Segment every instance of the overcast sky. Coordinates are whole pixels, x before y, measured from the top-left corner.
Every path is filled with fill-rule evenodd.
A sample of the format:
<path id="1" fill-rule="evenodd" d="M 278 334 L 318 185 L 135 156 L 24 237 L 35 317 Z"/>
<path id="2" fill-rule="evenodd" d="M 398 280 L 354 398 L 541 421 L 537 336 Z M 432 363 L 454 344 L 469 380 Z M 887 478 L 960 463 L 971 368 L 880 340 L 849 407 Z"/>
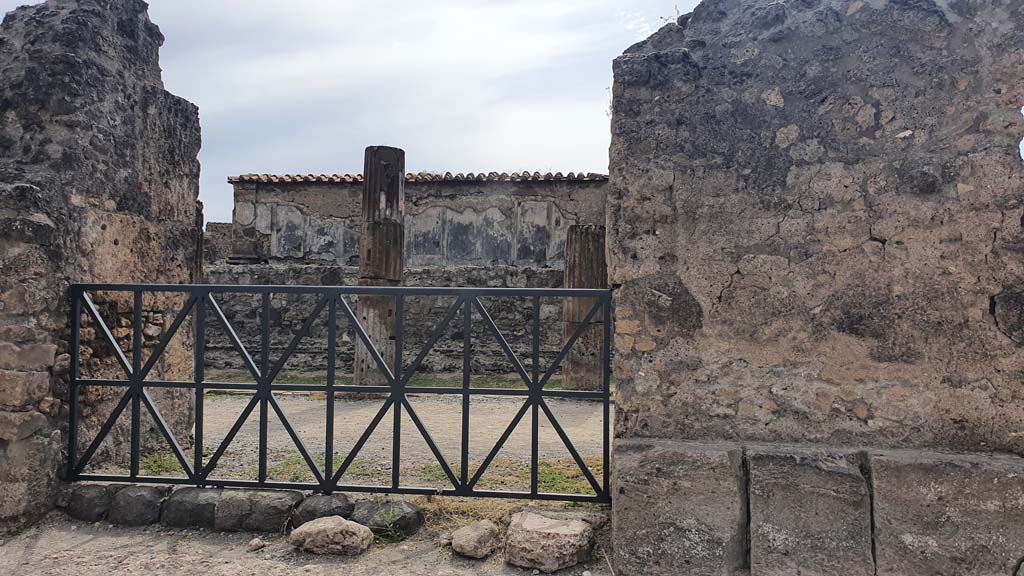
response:
<path id="1" fill-rule="evenodd" d="M 607 171 L 608 114 L 612 59 L 677 15 L 691 11 L 697 0 L 150 0 L 150 16 L 167 37 L 160 57 L 166 89 L 199 105 L 203 135 L 201 197 L 206 206 L 206 221 L 228 221 L 231 216 L 231 188 L 225 183 L 227 176 L 252 172 L 285 173 L 362 172 L 362 148 L 375 143 L 405 148 L 408 171 Z M 31 1 L 0 0 L 0 12 Z"/>

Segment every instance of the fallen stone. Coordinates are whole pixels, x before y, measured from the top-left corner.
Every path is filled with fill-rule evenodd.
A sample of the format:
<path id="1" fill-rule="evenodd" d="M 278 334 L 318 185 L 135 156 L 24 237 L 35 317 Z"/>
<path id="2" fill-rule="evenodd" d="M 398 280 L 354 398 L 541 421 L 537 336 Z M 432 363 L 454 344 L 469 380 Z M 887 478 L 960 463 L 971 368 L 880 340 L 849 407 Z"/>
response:
<path id="1" fill-rule="evenodd" d="M 859 453 L 767 447 L 748 449 L 751 562 L 751 573 L 767 576 L 788 576 L 794 574 L 842 574 L 846 576 L 871 576 L 876 573 L 872 557 L 871 506 L 867 480 L 861 471 L 862 458 Z"/>
<path id="2" fill-rule="evenodd" d="M 333 494 L 331 495 L 313 495 L 305 498 L 295 509 L 292 515 L 292 527 L 298 527 L 315 519 L 328 516 L 340 516 L 349 519 L 355 507 L 344 494 Z"/>
<path id="3" fill-rule="evenodd" d="M 526 568 L 534 568 L 546 573 L 550 573 L 573 566 L 588 559 L 594 543 L 593 528 L 588 524 L 579 520 L 563 520 L 548 518 L 532 512 L 520 512 L 513 515 L 508 531 L 505 554 L 506 561 L 510 564 Z"/>
<path id="4" fill-rule="evenodd" d="M 224 490 L 216 506 L 214 528 L 225 531 L 284 532 L 295 507 L 303 498 L 301 493 L 293 491 Z"/>
<path id="5" fill-rule="evenodd" d="M 171 527 L 183 528 L 187 527 L 214 528 L 218 502 L 223 491 L 222 489 L 197 488 L 190 487 L 175 491 L 165 501 L 161 518 L 161 524 Z"/>
<path id="6" fill-rule="evenodd" d="M 497 526 L 489 520 L 482 520 L 457 530 L 451 535 L 451 545 L 453 550 L 463 556 L 479 559 L 485 558 L 495 551 L 500 545 L 499 530 Z"/>
<path id="7" fill-rule="evenodd" d="M 875 489 L 876 542 L 879 574 L 1001 574 L 1015 574 L 1024 552 L 1024 461 L 1015 456 L 952 455 L 903 451 L 888 453 L 871 453 L 870 460 Z"/>
<path id="8" fill-rule="evenodd" d="M 351 520 L 368 527 L 376 534 L 394 537 L 406 537 L 415 533 L 423 525 L 423 515 L 419 508 L 409 503 L 403 501 L 389 502 L 363 501 L 356 504 L 351 516 Z"/>
<path id="9" fill-rule="evenodd" d="M 373 542 L 373 532 L 365 526 L 345 519 L 339 516 L 329 516 L 312 520 L 293 530 L 287 539 L 291 545 L 301 550 L 316 554 L 353 555 L 359 554 L 367 550 Z"/>
<path id="10" fill-rule="evenodd" d="M 610 519 L 609 511 L 603 510 L 555 510 L 543 509 L 527 506 L 522 511 L 530 512 L 534 512 L 549 518 L 564 520 L 580 520 L 589 524 L 596 530 L 601 529 L 609 523 Z"/>
<path id="11" fill-rule="evenodd" d="M 75 486 L 70 495 L 66 511 L 69 516 L 75 519 L 88 522 L 97 522 L 106 518 L 109 512 L 112 499 L 117 490 L 117 487 L 94 484 L 81 484 Z"/>
<path id="12" fill-rule="evenodd" d="M 160 517 L 162 502 L 170 491 L 168 488 L 157 486 L 127 486 L 117 491 L 111 502 L 109 516 L 109 521 L 114 524 L 130 526 L 142 526 L 157 523 Z"/>

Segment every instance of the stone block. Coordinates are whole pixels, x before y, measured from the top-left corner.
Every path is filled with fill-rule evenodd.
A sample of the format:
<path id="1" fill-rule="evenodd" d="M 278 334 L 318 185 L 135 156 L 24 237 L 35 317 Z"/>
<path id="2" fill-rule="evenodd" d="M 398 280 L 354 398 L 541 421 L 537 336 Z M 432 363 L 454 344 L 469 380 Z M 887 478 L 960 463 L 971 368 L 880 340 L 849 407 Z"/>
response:
<path id="1" fill-rule="evenodd" d="M 519 512 L 513 515 L 508 529 L 505 556 L 508 563 L 520 567 L 537 569 L 545 573 L 550 573 L 570 567 L 588 559 L 594 543 L 593 528 L 588 524 L 579 520 L 566 520 L 549 518 L 533 512 Z"/>
<path id="2" fill-rule="evenodd" d="M 330 516 L 339 516 L 347 518 L 353 513 L 354 506 L 344 494 L 333 494 L 329 495 L 312 495 L 305 498 L 295 509 L 292 515 L 292 526 L 296 527 L 318 518 Z"/>
<path id="3" fill-rule="evenodd" d="M 0 369 L 28 371 L 44 371 L 49 369 L 54 363 L 57 347 L 52 344 L 26 344 L 20 346 L 0 341 Z"/>
<path id="4" fill-rule="evenodd" d="M 113 497 L 120 487 L 95 484 L 82 484 L 76 486 L 71 493 L 66 512 L 72 518 L 88 522 L 97 522 L 105 519 L 108 515 Z"/>
<path id="5" fill-rule="evenodd" d="M 1000 576 L 1013 575 L 1024 555 L 1024 461 L 1015 456 L 963 456 L 902 452 L 870 455 L 875 489 L 876 540 L 879 576 Z"/>
<path id="6" fill-rule="evenodd" d="M 5 370 L 0 370 L 0 405 L 12 407 L 20 407 L 34 404 L 46 396 L 49 390 L 49 373 L 40 371 L 28 372 Z"/>
<path id="7" fill-rule="evenodd" d="M 761 576 L 787 576 L 795 574 L 810 576 L 870 576 L 874 574 L 871 533 L 871 499 L 867 480 L 861 471 L 862 457 L 856 453 L 773 448 L 749 448 L 748 453 L 751 556 L 751 573 Z"/>
<path id="8" fill-rule="evenodd" d="M 415 533 L 423 524 L 423 515 L 419 508 L 412 504 L 403 501 L 391 502 L 363 501 L 356 504 L 351 516 L 352 520 L 370 528 L 374 533 L 392 536 L 409 536 Z"/>
<path id="9" fill-rule="evenodd" d="M 110 504 L 109 521 L 114 524 L 130 526 L 143 526 L 157 523 L 160 518 L 161 509 L 163 500 L 170 492 L 170 488 L 159 486 L 127 486 L 117 491 Z"/>
<path id="10" fill-rule="evenodd" d="M 285 532 L 293 510 L 303 499 L 302 493 L 291 491 L 224 490 L 216 506 L 214 528 L 222 531 Z"/>
<path id="11" fill-rule="evenodd" d="M 189 527 L 214 528 L 218 504 L 221 498 L 222 489 L 214 489 L 189 487 L 175 491 L 165 501 L 161 518 L 161 524 L 171 527 Z"/>
<path id="12" fill-rule="evenodd" d="M 618 439 L 615 444 L 613 479 L 613 555 L 616 573 L 624 574 L 710 576 L 719 576 L 745 567 L 747 534 L 745 492 L 742 482 L 742 452 L 738 447 L 722 444 L 687 443 L 661 440 L 636 440 Z"/>
<path id="13" fill-rule="evenodd" d="M 0 440 L 15 441 L 24 439 L 45 428 L 47 424 L 47 418 L 42 414 L 34 410 L 22 412 L 12 412 L 0 411 Z"/>

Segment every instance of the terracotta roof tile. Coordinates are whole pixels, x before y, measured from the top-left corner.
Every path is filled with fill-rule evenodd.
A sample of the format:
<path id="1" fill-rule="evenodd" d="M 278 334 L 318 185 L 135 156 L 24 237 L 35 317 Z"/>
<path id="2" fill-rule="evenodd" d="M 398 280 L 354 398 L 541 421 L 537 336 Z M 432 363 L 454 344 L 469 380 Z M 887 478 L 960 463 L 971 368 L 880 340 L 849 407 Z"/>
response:
<path id="1" fill-rule="evenodd" d="M 432 182 L 436 181 L 453 182 L 463 182 L 480 181 L 489 182 L 512 181 L 571 181 L 575 182 L 594 181 L 607 181 L 607 175 L 595 173 L 573 172 L 564 175 L 560 172 L 543 174 L 536 172 L 525 172 L 500 173 L 496 172 L 482 173 L 453 174 L 449 171 L 443 174 L 424 172 L 405 174 L 405 182 Z M 243 175 L 228 177 L 228 183 L 244 183 L 363 183 L 362 174 L 309 174 L 305 175 L 291 174 L 278 175 L 268 174 L 243 174 Z"/>

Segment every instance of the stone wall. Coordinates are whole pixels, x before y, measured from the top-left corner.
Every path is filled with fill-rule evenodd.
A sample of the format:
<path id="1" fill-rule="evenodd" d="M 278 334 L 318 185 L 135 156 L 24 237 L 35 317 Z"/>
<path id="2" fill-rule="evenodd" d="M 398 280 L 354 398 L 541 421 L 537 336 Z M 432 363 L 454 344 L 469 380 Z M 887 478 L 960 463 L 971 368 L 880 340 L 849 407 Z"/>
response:
<path id="1" fill-rule="evenodd" d="M 1024 97 L 1024 5 L 1015 1 L 873 0 L 706 0 L 697 9 L 633 47 L 615 62 L 608 231 L 610 281 L 621 286 L 616 295 L 616 560 L 621 574 L 794 574 L 1012 574 L 1024 550 L 1010 519 L 1018 516 L 1024 451 L 1024 359 L 1020 297 L 1024 289 L 1024 166 L 1019 155 Z M 688 486 L 678 506 L 660 506 L 666 498 L 679 499 L 679 486 Z"/>
<path id="2" fill-rule="evenodd" d="M 407 270 L 402 283 L 407 286 L 460 287 L 553 288 L 562 286 L 562 271 L 522 269 L 506 266 L 487 267 L 417 268 Z M 359 268 L 319 265 L 223 265 L 206 266 L 207 282 L 214 284 L 239 285 L 260 285 L 355 286 L 358 278 Z M 407 367 L 413 361 L 454 301 L 454 297 L 412 296 L 405 298 L 405 358 Z M 521 360 L 528 366 L 531 352 L 532 308 L 529 299 L 492 297 L 482 299 L 488 311 Z M 316 296 L 277 294 L 271 300 L 271 359 L 279 358 L 317 303 Z M 324 311 L 313 325 L 309 336 L 302 340 L 283 371 L 289 381 L 298 376 L 314 381 L 326 381 L 327 329 Z M 257 296 L 224 296 L 217 300 L 251 355 L 259 357 L 260 303 Z M 473 373 L 512 375 L 514 370 L 497 341 L 474 311 L 472 329 Z M 463 357 L 461 314 L 457 316 L 422 364 L 422 373 L 461 373 Z M 212 317 L 207 320 L 207 366 L 214 370 L 243 371 L 241 360 L 227 336 Z M 547 366 L 561 349 L 563 313 L 561 299 L 544 298 L 541 307 L 543 366 Z M 339 377 L 351 375 L 356 333 L 341 320 L 336 364 Z M 358 298 L 352 297 L 347 301 L 358 312 Z"/>
<path id="3" fill-rule="evenodd" d="M 66 441 L 69 316 L 67 288 L 74 281 L 188 283 L 197 273 L 200 212 L 197 205 L 200 133 L 196 106 L 163 90 L 157 57 L 163 36 L 149 20 L 142 0 L 53 0 L 45 4 L 19 8 L 6 15 L 0 28 L 0 248 L 0 460 L 0 531 L 36 517 L 52 506 Z M 112 349 L 96 338 L 92 325 L 82 330 L 83 377 L 110 376 L 118 373 Z M 117 390 L 83 390 L 81 444 L 85 445 L 111 411 Z M 191 426 L 191 404 L 186 392 L 152 391 L 153 398 L 179 437 L 188 437 Z M 130 299 L 100 294 L 96 298 L 124 349 L 131 340 L 122 323 L 136 313 Z M 174 343 L 155 374 L 177 378 L 190 351 Z M 162 314 L 179 303 L 154 299 L 143 302 L 150 335 L 159 333 Z M 98 457 L 122 456 L 129 418 L 123 416 Z M 143 437 L 148 446 L 159 439 L 147 417 Z"/>
<path id="4" fill-rule="evenodd" d="M 563 267 L 565 234 L 570 224 L 603 224 L 607 178 L 601 175 L 525 175 L 459 175 L 448 179 L 433 174 L 408 175 L 406 185 L 406 261 L 408 266 L 476 266 L 496 264 L 529 267 Z M 334 265 L 358 265 L 359 217 L 362 191 L 361 177 L 343 176 L 276 177 L 251 175 L 230 179 L 234 187 L 235 203 L 231 255 L 247 256 L 254 260 L 320 263 Z"/>

